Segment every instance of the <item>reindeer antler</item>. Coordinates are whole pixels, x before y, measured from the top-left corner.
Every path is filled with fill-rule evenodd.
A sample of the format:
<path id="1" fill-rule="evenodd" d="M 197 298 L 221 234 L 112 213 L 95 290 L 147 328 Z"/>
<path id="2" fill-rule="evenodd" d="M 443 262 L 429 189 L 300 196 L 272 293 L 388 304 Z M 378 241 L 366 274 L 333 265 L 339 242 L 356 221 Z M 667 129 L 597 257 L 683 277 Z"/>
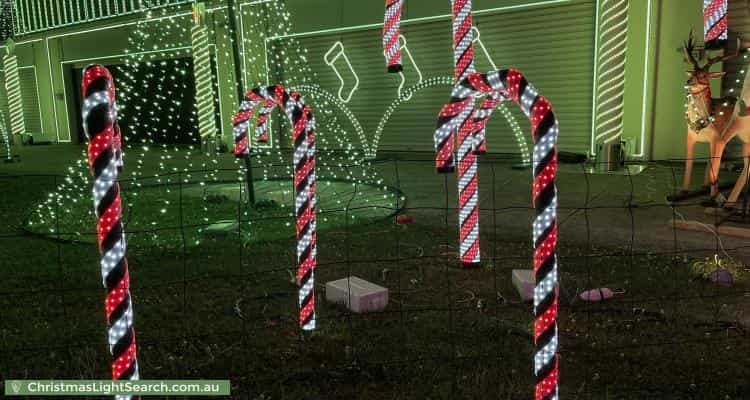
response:
<path id="1" fill-rule="evenodd" d="M 688 40 L 684 44 L 684 52 L 688 62 L 692 64 L 695 70 L 700 69 L 700 65 L 693 55 L 693 51 L 695 47 L 693 36 L 693 31 L 691 28 Z"/>
<path id="2" fill-rule="evenodd" d="M 708 58 L 706 66 L 703 68 L 708 68 L 714 64 L 720 62 L 728 61 L 735 58 L 739 56 L 741 47 L 741 40 L 738 36 L 737 40 L 737 44 L 735 53 L 711 58 Z"/>

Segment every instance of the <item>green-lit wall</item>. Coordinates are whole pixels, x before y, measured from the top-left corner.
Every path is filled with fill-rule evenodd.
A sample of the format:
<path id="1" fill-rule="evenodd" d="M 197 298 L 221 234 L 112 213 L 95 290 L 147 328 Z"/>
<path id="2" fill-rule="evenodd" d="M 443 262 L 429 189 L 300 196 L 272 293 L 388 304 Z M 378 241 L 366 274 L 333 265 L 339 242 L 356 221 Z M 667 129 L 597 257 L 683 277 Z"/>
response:
<path id="1" fill-rule="evenodd" d="M 594 46 L 597 0 L 475 0 L 476 22 L 482 32 L 489 32 L 483 39 L 498 67 L 517 67 L 525 71 L 529 78 L 555 104 L 562 123 L 561 146 L 565 151 L 590 152 L 590 128 L 593 99 Z M 700 0 L 631 0 L 628 32 L 624 129 L 623 136 L 633 144 L 632 153 L 653 159 L 681 157 L 684 140 L 683 101 L 684 65 L 678 49 L 691 24 L 700 32 Z M 322 61 L 319 52 L 335 40 L 353 44 L 347 48 L 363 86 L 350 105 L 363 121 L 367 135 L 375 128 L 370 121 L 378 119 L 390 99 L 378 92 L 395 92 L 397 79 L 385 73 L 384 62 L 379 52 L 383 5 L 382 0 L 286 0 L 295 35 L 316 57 L 311 63 L 322 86 L 335 93 L 335 75 Z M 116 63 L 123 61 L 129 34 L 136 21 L 132 16 L 46 32 L 42 35 L 17 38 L 19 64 L 36 69 L 42 121 L 38 140 L 71 141 L 71 121 L 77 114 L 70 97 L 71 89 L 70 69 L 93 62 Z M 425 76 L 452 75 L 448 0 L 406 0 L 404 33 L 410 38 L 410 48 Z M 385 149 L 407 148 L 429 151 L 432 116 L 444 100 L 443 89 L 428 90 L 410 111 L 408 102 L 387 128 L 381 143 Z M 500 138 L 490 137 L 490 151 L 513 152 L 515 147 L 500 116 L 496 116 L 490 124 Z M 230 136 L 229 120 L 236 103 L 234 88 L 221 84 L 224 137 Z M 215 29 L 213 41 L 217 43 L 228 40 L 223 29 L 224 9 L 215 9 L 209 18 Z M 216 55 L 222 83 L 232 76 L 231 56 L 219 51 Z M 240 34 L 247 39 L 262 37 L 243 24 L 246 31 Z M 189 9 L 183 8 L 175 18 L 190 18 Z M 259 5 L 246 2 L 240 7 L 244 12 Z M 479 69 L 488 70 L 488 64 L 478 55 Z M 223 1 L 208 7 L 218 7 Z M 557 33 L 561 41 L 554 42 Z M 399 129 L 407 133 L 400 136 Z"/>
<path id="2" fill-rule="evenodd" d="M 701 13 L 697 12 L 702 6 L 702 0 L 662 0 L 659 7 L 657 24 L 658 30 L 656 62 L 655 88 L 652 94 L 655 112 L 653 120 L 652 155 L 653 159 L 685 158 L 685 148 L 686 126 L 684 118 L 685 91 L 684 87 L 687 79 L 685 71 L 691 68 L 685 61 L 681 47 L 688 36 L 691 29 L 695 31 L 696 39 L 700 44 L 703 30 Z M 696 149 L 696 157 L 708 157 L 708 146 L 698 145 Z M 716 79 L 712 84 L 712 92 L 716 94 L 720 93 L 721 83 Z M 718 64 L 711 70 L 720 71 L 723 66 Z"/>

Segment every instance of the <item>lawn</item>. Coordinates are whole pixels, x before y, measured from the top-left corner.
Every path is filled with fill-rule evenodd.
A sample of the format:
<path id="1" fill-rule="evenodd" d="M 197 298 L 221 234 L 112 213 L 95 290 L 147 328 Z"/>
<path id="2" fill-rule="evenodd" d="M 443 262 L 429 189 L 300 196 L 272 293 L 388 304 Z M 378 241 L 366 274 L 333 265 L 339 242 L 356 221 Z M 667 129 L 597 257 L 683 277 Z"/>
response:
<path id="1" fill-rule="evenodd" d="M 325 210 L 318 237 L 317 304 L 319 330 L 302 336 L 296 325 L 296 288 L 289 279 L 295 264 L 294 240 L 283 195 L 274 196 L 269 208 L 247 211 L 238 189 L 225 188 L 226 198 L 192 184 L 169 192 L 164 185 L 141 191 L 141 199 L 125 212 L 128 229 L 131 276 L 141 378 L 231 378 L 233 398 L 262 399 L 529 399 L 533 394 L 531 305 L 522 303 L 510 281 L 511 269 L 530 268 L 530 171 L 512 169 L 509 161 L 485 159 L 480 171 L 482 213 L 480 217 L 483 267 L 476 270 L 460 270 L 456 258 L 455 180 L 434 174 L 429 156 L 379 160 L 372 167 L 398 195 L 396 202 L 345 208 L 339 204 L 344 189 L 320 194 Z M 748 281 L 724 289 L 690 274 L 691 264 L 716 253 L 748 262 L 746 242 L 672 230 L 667 221 L 678 214 L 690 218 L 702 215 L 702 209 L 691 203 L 674 210 L 663 201 L 682 174 L 672 166 L 653 164 L 635 176 L 585 175 L 581 166 L 563 165 L 559 176 L 561 237 L 559 247 L 561 396 L 567 399 L 742 399 L 750 390 L 748 379 L 750 343 L 736 316 L 748 307 Z M 36 164 L 45 154 L 24 154 L 22 166 L 0 167 L 0 266 L 0 376 L 7 378 L 107 378 L 109 357 L 105 342 L 103 298 L 96 246 L 86 239 L 94 221 L 84 205 L 45 222 L 46 233 L 28 226 L 34 211 L 62 179 L 41 174 L 63 170 Z M 390 289 L 390 303 L 384 312 L 355 315 L 324 300 L 324 283 L 354 274 Z M 590 304 L 577 299 L 578 292 L 601 285 L 625 290 L 624 294 L 608 302 Z M 234 220 L 243 218 L 237 234 L 219 238 L 203 235 L 199 228 L 219 220 Z M 66 165 L 77 154 L 61 152 L 50 165 Z M 391 213 L 413 216 L 413 224 L 397 224 Z M 275 193 L 276 181 L 258 181 L 258 186 L 271 185 L 264 193 Z M 270 215 L 274 224 L 257 222 Z M 186 241 L 184 225 L 192 226 Z M 19 171 L 36 174 L 18 178 Z"/>

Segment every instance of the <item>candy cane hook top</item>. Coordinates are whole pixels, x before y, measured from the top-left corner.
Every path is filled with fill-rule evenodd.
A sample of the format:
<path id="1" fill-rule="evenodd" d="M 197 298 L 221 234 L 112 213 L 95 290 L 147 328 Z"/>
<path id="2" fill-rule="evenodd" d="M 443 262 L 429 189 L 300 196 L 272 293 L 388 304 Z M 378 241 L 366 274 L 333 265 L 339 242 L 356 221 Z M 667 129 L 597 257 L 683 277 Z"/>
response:
<path id="1" fill-rule="evenodd" d="M 534 360 L 534 370 L 537 380 L 535 395 L 536 400 L 558 399 L 557 312 L 558 303 L 557 282 L 557 264 L 556 251 L 558 230 L 557 215 L 557 192 L 555 181 L 557 166 L 557 151 L 558 123 L 549 101 L 538 93 L 519 71 L 511 69 L 482 74 L 472 73 L 453 88 L 450 102 L 443 106 L 439 116 L 435 133 L 436 153 L 436 166 L 440 172 L 451 171 L 454 167 L 452 156 L 453 131 L 459 126 L 459 137 L 471 114 L 467 112 L 477 97 L 495 95 L 500 101 L 510 99 L 519 105 L 526 116 L 530 119 L 534 143 L 532 196 L 536 214 L 532 227 L 534 251 L 533 264 L 535 279 L 534 302 L 534 334 L 536 350 Z M 464 251 L 473 249 L 472 237 L 469 233 L 478 235 L 478 231 L 466 232 L 462 225 L 461 236 L 462 262 L 474 254 Z M 462 202 L 470 190 L 469 181 L 458 179 Z M 472 161 L 471 155 L 467 155 L 467 160 Z M 459 169 L 466 167 L 459 162 Z M 445 153 L 444 148 L 451 148 Z"/>
<path id="2" fill-rule="evenodd" d="M 298 303 L 300 328 L 304 330 L 314 330 L 316 324 L 315 311 L 314 271 L 317 265 L 317 256 L 316 209 L 317 205 L 315 168 L 316 162 L 315 133 L 315 119 L 311 108 L 305 104 L 300 94 L 295 91 L 287 91 L 281 84 L 264 88 L 257 88 L 248 92 L 241 104 L 239 112 L 233 118 L 235 141 L 235 148 L 234 152 L 237 157 L 246 157 L 248 153 L 248 136 L 249 122 L 255 109 L 262 103 L 263 107 L 256 121 L 256 132 L 259 137 L 267 134 L 268 115 L 274 107 L 279 107 L 291 121 L 292 129 L 295 201 L 294 209 L 296 218 L 297 256 L 297 280 L 299 287 Z"/>
<path id="3" fill-rule="evenodd" d="M 108 324 L 108 342 L 113 359 L 111 367 L 113 380 L 139 380 L 135 331 L 133 327 L 133 310 L 129 287 L 129 274 L 126 254 L 126 243 L 122 219 L 122 202 L 118 180 L 119 170 L 121 166 L 119 130 L 116 123 L 115 89 L 111 73 L 100 64 L 85 68 L 82 83 L 82 93 L 84 97 L 82 112 L 84 130 L 89 140 L 87 153 L 89 166 L 94 178 L 93 196 L 95 212 L 97 216 L 97 239 L 102 257 L 100 262 L 103 283 L 107 291 L 105 303 L 106 316 Z M 121 399 L 129 399 L 133 396 L 116 396 Z"/>
<path id="4" fill-rule="evenodd" d="M 239 111 L 233 117 L 234 152 L 235 156 L 239 158 L 244 158 L 249 156 L 250 141 L 248 135 L 250 120 L 259 104 L 266 102 L 259 94 L 255 94 L 257 90 L 247 92 L 244 98 L 241 102 Z"/>

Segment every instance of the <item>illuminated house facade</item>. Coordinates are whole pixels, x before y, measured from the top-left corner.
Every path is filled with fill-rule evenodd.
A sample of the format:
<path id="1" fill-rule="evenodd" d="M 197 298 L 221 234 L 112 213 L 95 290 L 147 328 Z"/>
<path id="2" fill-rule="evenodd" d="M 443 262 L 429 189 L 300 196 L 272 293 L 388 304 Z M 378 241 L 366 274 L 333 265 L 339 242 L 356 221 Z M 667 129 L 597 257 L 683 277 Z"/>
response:
<path id="1" fill-rule="evenodd" d="M 475 3 L 474 23 L 478 37 L 477 64 L 479 71 L 515 66 L 525 72 L 555 105 L 566 134 L 559 144 L 562 151 L 592 155 L 601 141 L 622 139 L 630 159 L 663 159 L 683 156 L 684 124 L 683 116 L 685 63 L 679 48 L 691 28 L 701 33 L 700 0 L 629 1 L 573 0 L 494 0 Z M 9 110 L 22 109 L 23 130 L 34 142 L 80 143 L 83 138 L 77 112 L 80 71 L 90 63 L 125 66 L 135 58 L 144 63 L 178 60 L 187 77 L 182 82 L 196 87 L 195 71 L 201 69 L 211 75 L 211 88 L 188 89 L 198 98 L 175 106 L 175 116 L 196 115 L 195 129 L 214 130 L 224 143 L 231 142 L 231 115 L 237 104 L 234 76 L 235 68 L 226 0 L 206 1 L 200 24 L 205 27 L 203 55 L 195 53 L 193 0 L 9 0 L 3 5 L 12 18 L 15 64 L 4 63 L 0 69 L 0 110 L 9 122 L 20 119 Z M 338 96 L 359 119 L 365 136 L 372 139 L 375 151 L 433 151 L 430 128 L 445 91 L 437 78 L 450 77 L 451 67 L 448 1 L 408 0 L 403 19 L 403 32 L 409 54 L 403 79 L 384 71 L 381 41 L 383 1 L 358 2 L 321 0 L 239 0 L 234 3 L 243 87 L 290 78 L 282 66 L 285 46 L 303 47 L 317 84 Z M 492 153 L 522 154 L 524 145 L 503 118 L 491 121 L 490 130 L 496 132 L 487 150 Z M 292 27 L 288 34 L 271 36 L 261 28 L 264 9 L 284 6 Z M 730 5 L 730 38 L 744 30 L 742 12 Z M 726 92 L 736 84 L 742 62 L 720 67 L 729 72 L 723 88 Z M 414 98 L 398 100 L 402 90 L 432 79 L 437 83 L 420 86 Z M 172 24 L 175 31 L 166 36 L 155 29 L 159 22 Z M 8 85 L 8 78 L 17 73 L 17 85 Z M 383 116 L 390 105 L 391 113 L 385 122 Z M 142 86 L 153 87 L 146 76 Z M 721 91 L 720 82 L 715 83 L 715 93 Z M 0 49 L 6 57 L 7 45 Z"/>

